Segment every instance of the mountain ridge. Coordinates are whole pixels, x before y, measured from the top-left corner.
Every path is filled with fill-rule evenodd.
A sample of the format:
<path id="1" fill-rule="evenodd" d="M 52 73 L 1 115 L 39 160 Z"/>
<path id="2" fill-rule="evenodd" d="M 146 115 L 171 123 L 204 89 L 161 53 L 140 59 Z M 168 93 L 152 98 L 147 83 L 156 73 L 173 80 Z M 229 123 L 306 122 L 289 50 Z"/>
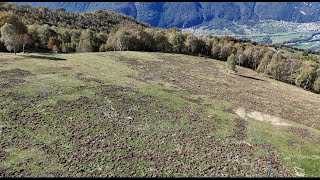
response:
<path id="1" fill-rule="evenodd" d="M 156 27 L 165 28 L 171 28 L 175 27 L 180 28 L 186 28 L 200 25 L 209 21 L 220 21 L 224 22 L 229 21 L 234 21 L 242 23 L 251 23 L 260 20 L 281 20 L 293 22 L 313 22 L 320 21 L 320 2 L 234 2 L 10 2 L 15 4 L 37 6 L 43 6 L 49 8 L 63 8 L 67 11 L 74 12 L 86 12 L 100 10 L 109 10 L 125 14 Z M 225 23 L 220 23 L 223 27 Z"/>

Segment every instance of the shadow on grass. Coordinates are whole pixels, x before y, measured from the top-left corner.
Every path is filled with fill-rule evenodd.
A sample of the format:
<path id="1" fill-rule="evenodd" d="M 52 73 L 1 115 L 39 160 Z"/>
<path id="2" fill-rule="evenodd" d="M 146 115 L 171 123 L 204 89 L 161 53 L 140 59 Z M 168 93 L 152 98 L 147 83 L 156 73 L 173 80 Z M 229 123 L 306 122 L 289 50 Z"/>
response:
<path id="1" fill-rule="evenodd" d="M 238 73 L 239 76 L 250 79 L 262 81 L 266 81 L 265 80 L 252 77 L 239 74 Z"/>
<path id="2" fill-rule="evenodd" d="M 62 61 L 63 59 L 63 61 L 67 59 L 61 58 L 47 56 L 43 56 L 31 55 L 22 55 L 25 57 L 31 58 L 42 59 L 49 60 L 58 61 Z"/>

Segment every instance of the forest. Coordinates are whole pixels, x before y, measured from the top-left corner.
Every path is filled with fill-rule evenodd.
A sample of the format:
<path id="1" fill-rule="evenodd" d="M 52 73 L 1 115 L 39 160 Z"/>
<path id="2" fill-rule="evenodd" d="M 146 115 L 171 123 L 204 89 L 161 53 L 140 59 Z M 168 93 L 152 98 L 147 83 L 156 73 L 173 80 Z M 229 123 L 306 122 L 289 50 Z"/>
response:
<path id="1" fill-rule="evenodd" d="M 73 13 L 67 12 L 63 9 L 50 10 L 43 7 L 34 8 L 26 5 L 22 6 L 4 3 L 0 3 L 0 16 L 1 36 L 0 51 L 13 53 L 22 52 L 42 52 L 65 53 L 99 52 L 112 51 L 141 51 L 175 53 L 202 56 L 228 62 L 232 70 L 236 72 L 235 65 L 246 67 L 277 80 L 295 85 L 305 89 L 316 93 L 320 93 L 320 67 L 319 60 L 314 56 L 299 52 L 289 48 L 270 46 L 242 40 L 228 36 L 223 37 L 211 36 L 199 36 L 189 33 L 183 33 L 178 28 L 166 29 L 154 28 L 146 24 L 133 19 L 131 17 L 107 11 L 98 11 L 87 13 Z"/>

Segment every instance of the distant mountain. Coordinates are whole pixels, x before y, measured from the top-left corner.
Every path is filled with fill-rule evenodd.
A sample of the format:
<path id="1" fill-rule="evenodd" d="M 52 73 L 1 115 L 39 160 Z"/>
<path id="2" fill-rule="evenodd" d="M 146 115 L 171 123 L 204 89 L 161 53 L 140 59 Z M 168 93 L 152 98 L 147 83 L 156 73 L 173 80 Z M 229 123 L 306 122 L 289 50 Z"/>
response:
<path id="1" fill-rule="evenodd" d="M 205 23 L 215 21 L 220 22 L 219 25 L 223 26 L 225 22 L 235 21 L 241 23 L 251 23 L 260 20 L 281 20 L 295 22 L 313 22 L 320 21 L 320 2 L 15 2 L 13 3 L 23 5 L 28 4 L 32 6 L 42 6 L 50 8 L 63 8 L 67 11 L 76 12 L 85 12 L 99 10 L 110 10 L 128 15 L 156 27 L 167 28 L 177 27 L 180 28 L 186 28 Z"/>
<path id="2" fill-rule="evenodd" d="M 80 13 L 78 12 L 66 12 L 61 9 L 52 10 L 39 7 L 28 7 L 20 5 L 5 3 L 0 3 L 0 12 L 9 12 L 15 15 L 20 19 L 27 25 L 41 25 L 46 24 L 50 26 L 61 28 L 62 27 L 70 30 L 71 29 L 89 29 L 95 32 L 109 32 L 124 24 L 129 25 L 133 25 L 137 27 L 151 27 L 146 24 L 129 16 L 117 13 L 110 11 L 100 11 Z M 74 6 L 79 8 L 79 4 Z"/>

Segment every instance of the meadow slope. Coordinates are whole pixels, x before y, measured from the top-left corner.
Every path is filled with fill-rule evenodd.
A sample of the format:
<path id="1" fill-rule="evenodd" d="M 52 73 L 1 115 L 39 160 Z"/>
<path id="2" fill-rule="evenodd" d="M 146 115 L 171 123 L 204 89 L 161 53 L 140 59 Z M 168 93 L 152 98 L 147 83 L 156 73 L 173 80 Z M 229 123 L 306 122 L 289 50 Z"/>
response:
<path id="1" fill-rule="evenodd" d="M 225 62 L 191 56 L 177 54 L 137 52 L 117 52 L 70 54 L 40 54 L 34 53 L 13 55 L 6 53 L 0 53 L 0 177 L 15 176 L 34 176 L 38 177 L 65 176 L 83 177 L 126 176 L 172 176 L 177 177 L 196 176 L 245 176 L 249 177 L 266 176 L 269 165 L 269 159 L 266 151 L 248 126 L 248 122 L 255 127 L 260 137 L 271 150 L 273 161 L 271 177 L 306 176 L 311 177 L 320 176 L 320 95 L 309 92 L 294 86 L 264 77 L 249 69 L 238 67 L 238 74 L 228 74 Z"/>

